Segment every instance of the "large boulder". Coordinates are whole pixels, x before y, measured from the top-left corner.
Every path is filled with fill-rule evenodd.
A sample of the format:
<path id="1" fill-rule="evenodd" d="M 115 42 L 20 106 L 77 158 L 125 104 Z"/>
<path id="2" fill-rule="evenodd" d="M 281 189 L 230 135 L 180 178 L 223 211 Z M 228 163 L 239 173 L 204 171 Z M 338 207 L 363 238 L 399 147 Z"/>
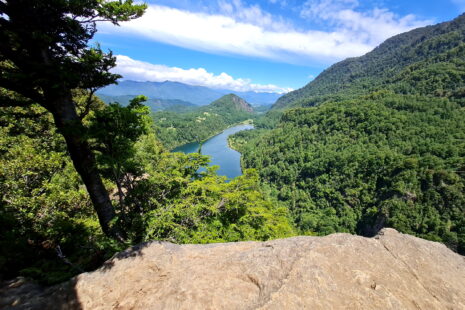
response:
<path id="1" fill-rule="evenodd" d="M 375 238 L 367 238 L 345 234 L 336 234 L 324 237 L 300 237 L 264 242 L 247 242 L 201 245 L 178 245 L 162 242 L 151 242 L 134 247 L 116 256 L 97 271 L 82 274 L 64 284 L 44 289 L 16 282 L 7 283 L 0 292 L 0 308 L 13 309 L 244 309 L 465 309 L 465 259 L 441 244 L 402 234 L 392 229 L 385 229 Z"/>

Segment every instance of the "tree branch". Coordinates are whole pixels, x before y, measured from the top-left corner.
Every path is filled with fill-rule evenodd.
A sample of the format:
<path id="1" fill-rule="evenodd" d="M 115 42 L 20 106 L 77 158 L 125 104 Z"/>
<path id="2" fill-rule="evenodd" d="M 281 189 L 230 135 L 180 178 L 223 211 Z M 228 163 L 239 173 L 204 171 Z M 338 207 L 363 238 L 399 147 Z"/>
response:
<path id="1" fill-rule="evenodd" d="M 90 111 L 90 110 L 92 103 L 94 94 L 96 90 L 97 89 L 91 89 L 87 98 L 86 101 L 85 105 L 84 110 L 79 116 L 80 120 L 87 116 Z"/>

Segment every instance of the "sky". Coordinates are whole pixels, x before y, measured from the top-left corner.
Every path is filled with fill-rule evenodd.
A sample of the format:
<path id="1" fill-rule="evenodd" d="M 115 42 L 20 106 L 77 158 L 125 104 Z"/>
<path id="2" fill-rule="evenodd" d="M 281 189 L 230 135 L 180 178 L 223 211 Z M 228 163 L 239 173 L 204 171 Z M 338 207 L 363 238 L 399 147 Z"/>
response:
<path id="1" fill-rule="evenodd" d="M 450 20 L 465 12 L 465 0 L 260 0 L 254 1 L 232 0 L 147 0 L 148 8 L 143 17 L 115 26 L 109 23 L 100 23 L 93 44 L 98 43 L 105 50 L 111 50 L 117 57 L 117 65 L 114 71 L 128 80 L 162 82 L 167 80 L 208 87 L 241 91 L 273 92 L 284 93 L 304 86 L 331 65 L 346 58 L 364 55 L 390 37 L 420 27 Z"/>

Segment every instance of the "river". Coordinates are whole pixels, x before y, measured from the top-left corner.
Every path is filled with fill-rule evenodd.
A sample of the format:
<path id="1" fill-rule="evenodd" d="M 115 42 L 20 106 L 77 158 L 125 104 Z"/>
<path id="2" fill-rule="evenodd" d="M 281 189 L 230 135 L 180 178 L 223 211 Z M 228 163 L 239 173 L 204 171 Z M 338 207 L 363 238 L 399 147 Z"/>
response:
<path id="1" fill-rule="evenodd" d="M 253 125 L 242 124 L 226 129 L 221 133 L 209 139 L 202 144 L 201 152 L 203 155 L 207 155 L 211 157 L 211 161 L 210 165 L 217 165 L 220 167 L 217 172 L 220 175 L 230 178 L 234 178 L 241 175 L 242 173 L 240 162 L 240 153 L 232 149 L 228 145 L 228 136 L 229 136 L 243 130 L 249 130 L 254 128 Z M 198 151 L 199 147 L 199 143 L 189 143 L 176 148 L 172 151 L 174 152 L 193 153 Z"/>

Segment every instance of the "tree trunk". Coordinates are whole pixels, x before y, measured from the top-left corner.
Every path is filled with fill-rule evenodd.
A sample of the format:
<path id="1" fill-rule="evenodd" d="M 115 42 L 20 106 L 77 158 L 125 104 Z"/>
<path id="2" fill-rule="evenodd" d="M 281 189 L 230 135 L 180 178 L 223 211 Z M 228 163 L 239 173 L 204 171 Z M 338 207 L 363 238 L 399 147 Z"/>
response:
<path id="1" fill-rule="evenodd" d="M 53 115 L 56 126 L 65 139 L 67 146 L 69 152 L 75 168 L 81 177 L 86 187 L 89 194 L 100 223 L 101 228 L 106 235 L 122 240 L 121 234 L 115 227 L 111 227 L 110 222 L 114 219 L 116 214 L 109 197 L 109 194 L 104 186 L 98 170 L 95 158 L 88 143 L 85 133 L 85 129 L 77 113 L 70 91 L 65 91 L 58 96 L 48 96 L 48 108 Z"/>

